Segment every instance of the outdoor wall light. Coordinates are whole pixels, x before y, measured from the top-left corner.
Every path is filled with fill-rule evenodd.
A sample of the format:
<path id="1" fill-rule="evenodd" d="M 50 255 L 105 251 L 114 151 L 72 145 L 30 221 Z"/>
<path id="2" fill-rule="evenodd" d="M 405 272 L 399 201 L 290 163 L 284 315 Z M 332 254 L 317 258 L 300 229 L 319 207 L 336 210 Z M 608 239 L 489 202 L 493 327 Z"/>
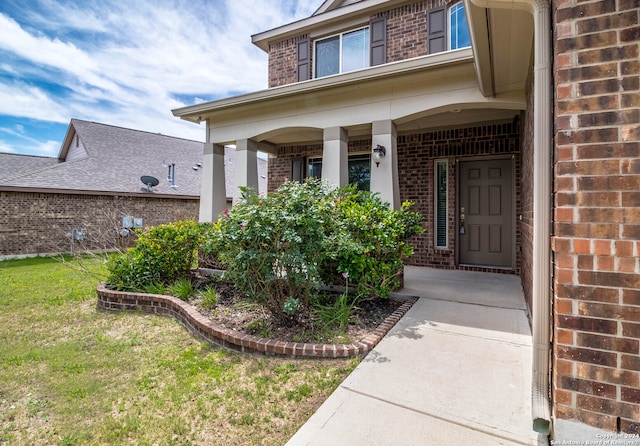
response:
<path id="1" fill-rule="evenodd" d="M 376 165 L 376 167 L 378 167 L 380 163 L 385 156 L 386 154 L 386 150 L 384 146 L 378 145 L 373 149 L 373 151 L 372 158 Z"/>

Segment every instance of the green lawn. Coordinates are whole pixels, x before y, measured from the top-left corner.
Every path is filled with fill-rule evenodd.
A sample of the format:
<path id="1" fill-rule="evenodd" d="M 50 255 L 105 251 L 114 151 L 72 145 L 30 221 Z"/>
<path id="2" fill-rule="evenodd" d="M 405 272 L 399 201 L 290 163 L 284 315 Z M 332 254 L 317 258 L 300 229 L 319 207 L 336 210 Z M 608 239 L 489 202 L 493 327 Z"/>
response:
<path id="1" fill-rule="evenodd" d="M 96 312 L 95 288 L 105 271 L 101 259 L 86 259 L 81 262 L 39 258 L 0 262 L 0 444 L 15 445 L 90 445 L 119 444 L 152 445 L 283 445 L 357 364 L 358 360 L 294 360 L 237 354 L 211 347 L 194 338 L 175 320 L 149 315 Z"/>

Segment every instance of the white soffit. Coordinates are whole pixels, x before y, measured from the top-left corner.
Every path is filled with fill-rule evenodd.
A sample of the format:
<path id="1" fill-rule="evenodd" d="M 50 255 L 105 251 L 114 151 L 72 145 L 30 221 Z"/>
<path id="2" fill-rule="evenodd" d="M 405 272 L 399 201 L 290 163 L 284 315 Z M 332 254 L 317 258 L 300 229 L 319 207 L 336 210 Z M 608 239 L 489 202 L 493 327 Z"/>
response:
<path id="1" fill-rule="evenodd" d="M 489 10 L 489 18 L 492 53 L 494 85 L 496 94 L 517 90 L 523 90 L 529 75 L 531 65 L 533 45 L 533 18 L 527 11 L 494 8 Z"/>

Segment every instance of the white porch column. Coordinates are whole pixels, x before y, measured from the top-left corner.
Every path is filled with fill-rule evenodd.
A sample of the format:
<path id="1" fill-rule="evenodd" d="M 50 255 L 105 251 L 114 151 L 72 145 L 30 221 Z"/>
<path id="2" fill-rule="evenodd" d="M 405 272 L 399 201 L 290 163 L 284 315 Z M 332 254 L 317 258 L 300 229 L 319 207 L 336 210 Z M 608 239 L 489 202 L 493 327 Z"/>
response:
<path id="1" fill-rule="evenodd" d="M 386 148 L 386 154 L 378 166 L 372 160 L 371 165 L 371 180 L 370 187 L 372 192 L 377 192 L 382 200 L 389 203 L 391 209 L 398 209 L 401 207 L 399 188 L 397 150 L 397 138 L 396 125 L 390 120 L 374 121 L 372 124 L 372 147 L 380 145 Z"/>
<path id="2" fill-rule="evenodd" d="M 324 129 L 323 139 L 324 141 L 323 149 L 322 172 L 322 179 L 327 182 L 336 187 L 345 187 L 348 183 L 348 137 L 347 132 L 344 128 L 338 127 Z"/>
<path id="3" fill-rule="evenodd" d="M 212 143 L 205 143 L 204 147 L 200 198 L 199 222 L 210 222 L 217 221 L 219 216 L 227 206 L 226 201 L 225 166 L 224 165 L 224 146 L 217 145 Z"/>
<path id="4" fill-rule="evenodd" d="M 256 142 L 249 139 L 244 139 L 236 141 L 235 185 L 233 193 L 233 202 L 236 203 L 241 196 L 240 187 L 245 186 L 254 189 L 257 193 L 258 189 L 258 182 L 257 159 L 258 146 Z"/>

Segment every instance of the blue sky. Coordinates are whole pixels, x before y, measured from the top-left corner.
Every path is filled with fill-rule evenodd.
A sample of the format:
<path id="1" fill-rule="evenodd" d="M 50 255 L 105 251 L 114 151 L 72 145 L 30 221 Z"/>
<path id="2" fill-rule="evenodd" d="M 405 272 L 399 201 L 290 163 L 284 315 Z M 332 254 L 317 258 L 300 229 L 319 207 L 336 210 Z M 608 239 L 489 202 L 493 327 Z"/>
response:
<path id="1" fill-rule="evenodd" d="M 182 121 L 172 116 L 171 109 L 267 88 L 267 55 L 251 43 L 251 35 L 309 16 L 322 4 L 321 0 L 0 0 L 0 152 L 56 157 L 70 120 L 75 118 L 197 140 L 205 140 L 204 126 Z"/>

